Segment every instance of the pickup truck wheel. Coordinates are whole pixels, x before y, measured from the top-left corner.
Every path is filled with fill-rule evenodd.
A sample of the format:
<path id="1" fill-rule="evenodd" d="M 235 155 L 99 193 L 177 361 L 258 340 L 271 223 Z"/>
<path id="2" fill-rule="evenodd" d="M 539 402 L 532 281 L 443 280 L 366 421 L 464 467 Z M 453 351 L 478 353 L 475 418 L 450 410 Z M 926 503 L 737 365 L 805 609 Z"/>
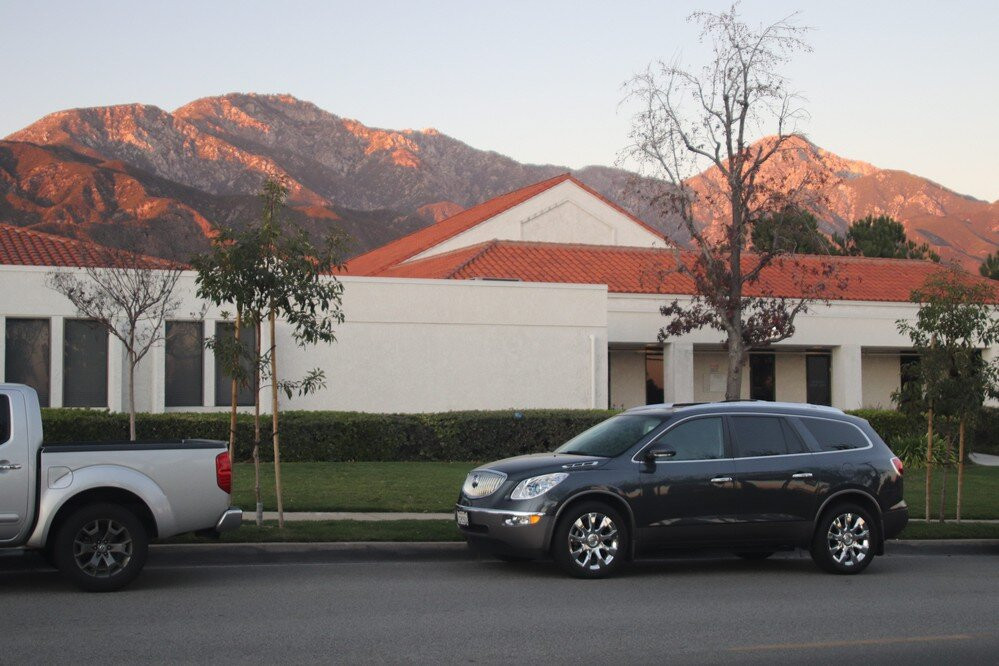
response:
<path id="1" fill-rule="evenodd" d="M 142 524 L 132 512 L 120 506 L 106 503 L 83 506 L 76 510 L 61 523 L 53 543 L 53 555 L 57 568 L 76 585 L 87 591 L 104 592 L 121 589 L 136 577 L 144 565 L 148 550 L 148 537 Z"/>

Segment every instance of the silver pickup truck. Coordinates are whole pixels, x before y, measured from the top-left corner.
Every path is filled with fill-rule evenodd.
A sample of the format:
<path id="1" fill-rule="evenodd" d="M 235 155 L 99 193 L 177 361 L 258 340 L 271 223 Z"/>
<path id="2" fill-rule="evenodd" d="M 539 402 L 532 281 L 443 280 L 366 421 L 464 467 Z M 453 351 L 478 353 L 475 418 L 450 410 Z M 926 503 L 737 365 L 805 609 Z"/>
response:
<path id="1" fill-rule="evenodd" d="M 135 578 L 145 563 L 149 541 L 188 532 L 212 533 L 234 529 L 241 524 L 241 510 L 230 507 L 231 465 L 225 442 L 210 440 L 186 440 L 167 442 L 131 442 L 42 444 L 41 414 L 36 392 L 28 386 L 0 383 L 0 548 L 16 547 L 41 550 L 50 563 L 81 588 L 92 591 L 118 590 Z"/>

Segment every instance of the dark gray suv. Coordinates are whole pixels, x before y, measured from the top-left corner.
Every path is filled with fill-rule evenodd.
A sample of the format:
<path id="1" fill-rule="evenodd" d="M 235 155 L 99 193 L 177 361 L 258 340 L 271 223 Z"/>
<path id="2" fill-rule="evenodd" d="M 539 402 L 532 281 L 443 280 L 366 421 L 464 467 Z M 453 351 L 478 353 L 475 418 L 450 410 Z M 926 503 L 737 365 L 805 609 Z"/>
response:
<path id="1" fill-rule="evenodd" d="M 762 559 L 781 549 L 807 548 L 820 568 L 840 574 L 860 573 L 884 548 L 884 540 L 899 534 L 909 520 L 902 492 L 902 464 L 866 421 L 832 408 L 798 404 L 740 401 L 689 405 L 655 405 L 633 409 L 613 417 L 580 434 L 551 453 L 520 456 L 483 465 L 469 473 L 456 505 L 455 520 L 471 546 L 510 561 L 551 556 L 568 574 L 591 579 L 610 575 L 633 557 L 684 548 L 727 548 L 747 559 Z"/>

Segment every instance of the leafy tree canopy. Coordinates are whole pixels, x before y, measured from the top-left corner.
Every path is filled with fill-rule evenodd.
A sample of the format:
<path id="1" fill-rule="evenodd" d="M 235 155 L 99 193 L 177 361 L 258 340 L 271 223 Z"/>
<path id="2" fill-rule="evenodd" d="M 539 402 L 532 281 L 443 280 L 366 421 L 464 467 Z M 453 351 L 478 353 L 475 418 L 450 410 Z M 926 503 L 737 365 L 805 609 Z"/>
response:
<path id="1" fill-rule="evenodd" d="M 789 205 L 779 212 L 763 216 L 752 225 L 751 239 L 753 248 L 756 252 L 803 254 L 830 254 L 832 249 L 830 241 L 819 231 L 816 217 L 811 213 Z"/>
<path id="2" fill-rule="evenodd" d="M 999 280 L 999 251 L 988 255 L 979 267 L 979 273 L 984 277 L 994 280 Z"/>

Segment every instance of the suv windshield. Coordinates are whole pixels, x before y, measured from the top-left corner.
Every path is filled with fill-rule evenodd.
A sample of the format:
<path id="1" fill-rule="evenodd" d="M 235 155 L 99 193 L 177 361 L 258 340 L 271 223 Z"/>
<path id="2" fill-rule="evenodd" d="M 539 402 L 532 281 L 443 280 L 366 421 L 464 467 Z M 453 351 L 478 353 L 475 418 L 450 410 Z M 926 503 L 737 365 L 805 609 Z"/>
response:
<path id="1" fill-rule="evenodd" d="M 660 415 L 622 414 L 611 418 L 583 432 L 556 449 L 556 453 L 610 457 L 619 455 L 641 440 L 650 432 L 663 423 L 668 418 Z"/>

